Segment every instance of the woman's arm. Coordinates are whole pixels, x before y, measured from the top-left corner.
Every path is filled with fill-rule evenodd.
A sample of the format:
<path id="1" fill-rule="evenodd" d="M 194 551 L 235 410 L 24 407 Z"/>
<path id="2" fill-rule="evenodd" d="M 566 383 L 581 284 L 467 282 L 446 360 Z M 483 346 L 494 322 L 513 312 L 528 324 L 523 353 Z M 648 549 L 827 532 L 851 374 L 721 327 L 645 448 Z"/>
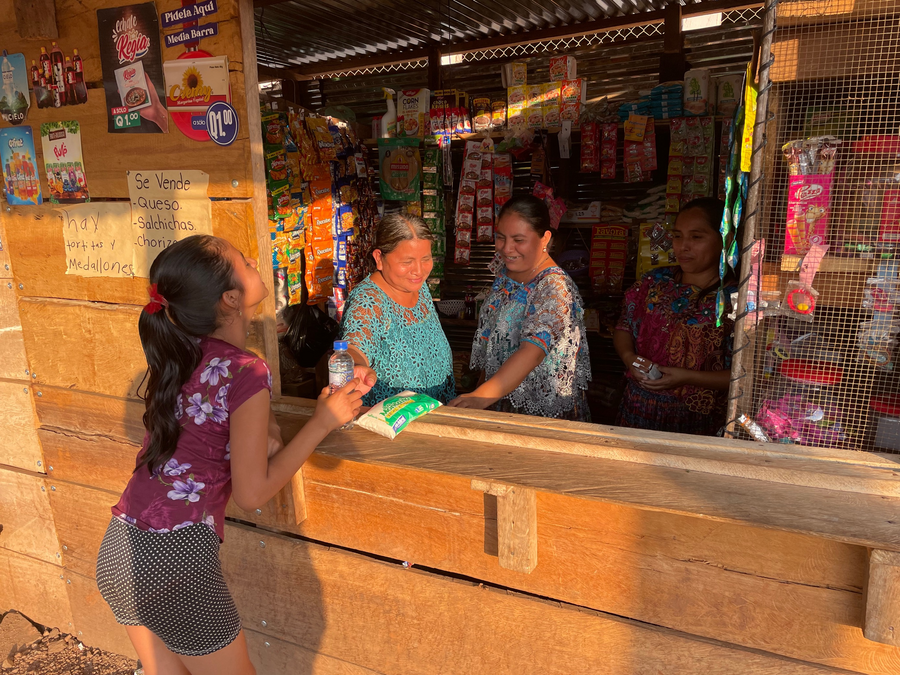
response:
<path id="1" fill-rule="evenodd" d="M 329 396 L 327 387 L 319 397 L 315 413 L 299 432 L 281 451 L 268 458 L 267 452 L 268 424 L 270 403 L 268 390 L 260 390 L 230 414 L 230 439 L 233 500 L 242 510 L 251 511 L 262 506 L 287 484 L 318 445 L 329 433 L 353 419 L 360 407 L 362 394 L 357 388 L 360 382 L 354 379 L 345 387 Z"/>
<path id="2" fill-rule="evenodd" d="M 526 378 L 544 359 L 546 355 L 542 349 L 530 342 L 523 342 L 518 349 L 500 368 L 495 375 L 486 381 L 471 393 L 462 395 L 450 402 L 448 406 L 467 408 L 484 409 L 506 396 L 518 387 Z"/>

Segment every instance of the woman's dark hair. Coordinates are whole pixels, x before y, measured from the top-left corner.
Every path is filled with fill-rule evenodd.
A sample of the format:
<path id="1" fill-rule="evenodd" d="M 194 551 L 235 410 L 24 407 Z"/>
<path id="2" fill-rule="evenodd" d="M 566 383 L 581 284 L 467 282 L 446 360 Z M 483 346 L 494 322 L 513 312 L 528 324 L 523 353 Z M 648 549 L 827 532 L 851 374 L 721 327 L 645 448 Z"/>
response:
<path id="1" fill-rule="evenodd" d="M 726 205 L 724 201 L 714 197 L 701 197 L 690 201 L 683 206 L 678 215 L 693 210 L 697 210 L 701 212 L 705 221 L 717 235 L 720 231 L 721 223 Z M 737 279 L 733 271 L 729 268 L 722 282 L 725 286 L 736 284 Z M 721 284 L 718 282 L 701 290 L 697 297 L 698 301 L 710 293 L 718 289 Z M 676 275 L 676 280 L 680 282 L 681 278 L 681 272 L 680 267 Z"/>
<path id="2" fill-rule="evenodd" d="M 526 220 L 539 237 L 543 237 L 547 231 L 552 231 L 549 209 L 543 200 L 533 195 L 516 196 L 506 202 L 499 212 L 498 221 L 506 214 L 513 213 Z"/>
<path id="3" fill-rule="evenodd" d="M 377 268 L 373 254 L 374 250 L 380 250 L 384 256 L 395 250 L 399 244 L 405 241 L 420 239 L 434 242 L 436 238 L 424 220 L 419 217 L 395 213 L 384 216 L 376 228 L 375 239 L 368 256 L 369 271 L 374 272 Z"/>
<path id="4" fill-rule="evenodd" d="M 150 267 L 150 281 L 167 303 L 167 307 L 153 313 L 142 311 L 139 320 L 139 333 L 148 368 L 141 385 L 147 384 L 142 397 L 145 403 L 144 425 L 149 435 L 149 442 L 135 471 L 146 465 L 151 474 L 170 459 L 175 451 L 181 429 L 175 415 L 177 403 L 182 387 L 189 379 L 200 363 L 201 351 L 196 339 L 213 333 L 219 325 L 218 305 L 223 293 L 238 288 L 232 263 L 225 255 L 227 243 L 207 234 L 184 238 L 163 250 Z"/>

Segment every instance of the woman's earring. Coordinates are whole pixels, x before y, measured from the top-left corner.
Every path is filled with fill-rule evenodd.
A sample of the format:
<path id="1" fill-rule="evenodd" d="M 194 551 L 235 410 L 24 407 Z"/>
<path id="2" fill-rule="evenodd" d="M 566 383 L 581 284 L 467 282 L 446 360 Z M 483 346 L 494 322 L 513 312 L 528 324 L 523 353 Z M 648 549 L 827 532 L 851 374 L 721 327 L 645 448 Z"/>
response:
<path id="1" fill-rule="evenodd" d="M 242 310 L 239 309 L 239 317 L 242 317 Z"/>
<path id="2" fill-rule="evenodd" d="M 546 252 L 547 251 L 547 247 L 544 247 L 543 250 L 543 252 Z"/>

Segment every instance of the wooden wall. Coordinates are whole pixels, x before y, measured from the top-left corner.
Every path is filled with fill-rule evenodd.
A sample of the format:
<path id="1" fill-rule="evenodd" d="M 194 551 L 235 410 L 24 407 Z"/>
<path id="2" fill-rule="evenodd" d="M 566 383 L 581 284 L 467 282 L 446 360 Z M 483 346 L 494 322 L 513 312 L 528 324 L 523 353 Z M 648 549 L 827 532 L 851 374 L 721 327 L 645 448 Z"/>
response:
<path id="1" fill-rule="evenodd" d="M 0 519 L 0 611 L 14 607 L 38 621 L 93 635 L 111 618 L 92 580 L 94 560 L 83 556 L 77 545 L 69 546 L 84 530 L 96 534 L 90 508 L 53 513 L 51 497 L 68 495 L 68 489 L 55 483 L 53 460 L 62 454 L 94 475 L 103 475 L 103 464 L 92 464 L 82 447 L 105 447 L 107 430 L 97 420 L 96 410 L 127 409 L 141 413 L 136 390 L 146 367 L 136 328 L 140 309 L 147 301 L 148 279 L 88 278 L 67 274 L 61 224 L 49 202 L 40 207 L 10 207 L 3 203 L 0 212 Z M 232 101 L 240 116 L 239 138 L 229 147 L 189 140 L 171 123 L 167 134 L 108 134 L 106 103 L 102 82 L 96 10 L 128 4 L 119 0 L 57 0 L 58 45 L 69 56 L 77 48 L 83 60 L 89 98 L 87 104 L 39 110 L 33 102 L 25 123 L 33 128 L 45 200 L 48 193 L 40 146 L 41 122 L 72 119 L 80 122 L 86 178 L 93 202 L 128 199 L 126 170 L 201 170 L 208 173 L 214 234 L 226 238 L 249 257 L 261 257 L 260 269 L 268 269 L 267 226 L 260 221 L 259 196 L 261 187 L 250 152 L 260 147 L 254 37 L 245 35 L 237 0 L 218 0 L 219 12 L 209 19 L 218 22 L 219 35 L 202 41 L 201 47 L 215 55 L 228 55 Z M 0 45 L 10 53 L 23 52 L 29 65 L 51 41 L 20 39 L 14 17 L 13 0 L 0 0 Z M 253 325 L 249 348 L 264 355 L 274 344 L 274 303 L 269 299 Z M 129 427 L 131 446 L 115 448 L 122 467 L 132 464 L 142 432 Z M 133 651 L 119 630 L 117 642 L 97 641 L 124 653 Z M 110 493 L 89 506 L 106 513 L 116 497 Z M 180 0 L 156 0 L 157 13 L 181 7 Z M 184 49 L 163 47 L 163 61 L 174 59 Z M 245 75 L 245 48 L 252 65 Z M 277 358 L 268 358 L 277 372 Z"/>

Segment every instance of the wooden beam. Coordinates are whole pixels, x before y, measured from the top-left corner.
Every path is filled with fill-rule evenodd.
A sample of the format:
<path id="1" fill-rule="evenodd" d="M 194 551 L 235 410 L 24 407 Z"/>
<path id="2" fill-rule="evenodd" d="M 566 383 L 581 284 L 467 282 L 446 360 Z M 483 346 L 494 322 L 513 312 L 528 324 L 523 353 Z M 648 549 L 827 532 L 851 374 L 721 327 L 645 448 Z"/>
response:
<path id="1" fill-rule="evenodd" d="M 664 53 L 669 54 L 674 54 L 681 53 L 683 49 L 682 16 L 682 6 L 676 2 L 670 2 L 665 9 Z"/>
<path id="2" fill-rule="evenodd" d="M 56 21 L 55 0 L 14 0 L 14 5 L 18 35 L 24 39 L 55 39 L 59 37 L 58 29 Z"/>
<path id="3" fill-rule="evenodd" d="M 864 633 L 866 639 L 900 648 L 900 553 L 875 549 L 870 553 Z"/>
<path id="4" fill-rule="evenodd" d="M 249 131 L 252 189 L 253 221 L 254 227 L 250 228 L 252 237 L 255 233 L 260 262 L 267 263 L 272 259 L 272 245 L 269 231 L 265 168 L 259 99 L 259 86 L 257 62 L 257 52 L 253 5 L 252 0 L 239 0 L 240 28 L 243 57 L 244 86 L 246 93 L 246 108 Z M 280 359 L 275 317 L 274 278 L 271 273 L 261 274 L 268 293 L 260 308 L 263 322 L 263 338 L 266 360 L 272 375 L 272 397 L 277 399 L 281 394 Z"/>
<path id="5" fill-rule="evenodd" d="M 428 58 L 429 50 L 423 49 L 377 54 L 372 56 L 338 60 L 329 60 L 286 69 L 295 74 L 312 78 L 333 72 L 389 65 Z"/>
<path id="6" fill-rule="evenodd" d="M 497 497 L 497 549 L 501 567 L 518 572 L 529 573 L 537 566 L 537 521 L 536 492 L 531 489 L 497 482 L 474 479 L 470 482 L 472 489 Z"/>

